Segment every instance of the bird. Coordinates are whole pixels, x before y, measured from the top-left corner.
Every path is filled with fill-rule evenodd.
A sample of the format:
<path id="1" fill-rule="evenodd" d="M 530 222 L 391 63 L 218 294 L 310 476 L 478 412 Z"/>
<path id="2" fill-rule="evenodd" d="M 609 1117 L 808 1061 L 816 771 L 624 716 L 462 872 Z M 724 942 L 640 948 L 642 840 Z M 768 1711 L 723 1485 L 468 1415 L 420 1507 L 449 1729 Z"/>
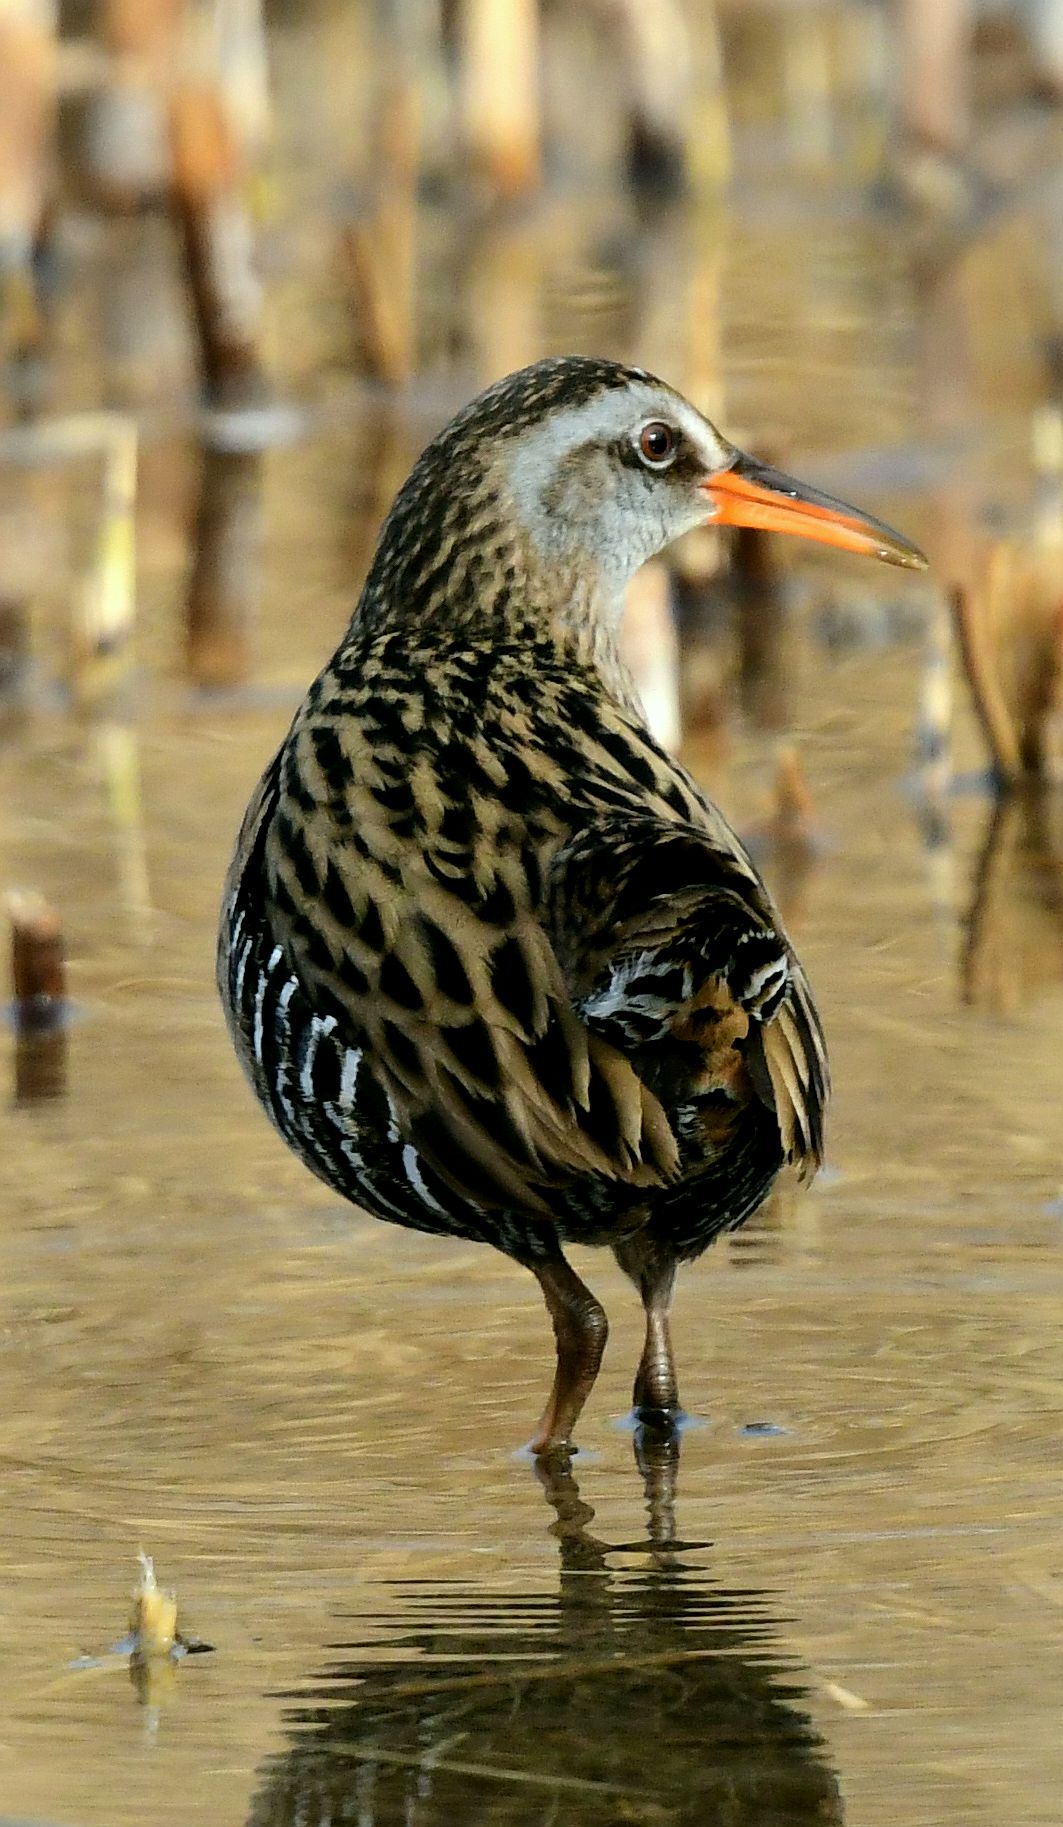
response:
<path id="1" fill-rule="evenodd" d="M 487 387 L 426 446 L 385 518 L 362 592 L 337 649 L 311 686 L 248 805 L 224 889 L 217 977 L 236 1054 L 282 1138 L 326 1185 L 371 1215 L 418 1231 L 490 1244 L 535 1274 L 554 1327 L 557 1365 L 531 1452 L 566 1450 L 602 1363 L 607 1313 L 564 1255 L 568 1244 L 608 1246 L 642 1299 L 646 1337 L 633 1386 L 636 1417 L 665 1431 L 682 1421 L 669 1317 L 677 1270 L 758 1209 L 787 1161 L 807 1178 L 821 1162 L 830 1067 L 810 984 L 756 868 L 721 812 L 650 732 L 617 645 L 626 585 L 643 563 L 698 524 L 761 526 L 921 570 L 924 555 L 889 526 L 740 452 L 676 390 L 644 370 L 588 355 L 545 358 Z"/>

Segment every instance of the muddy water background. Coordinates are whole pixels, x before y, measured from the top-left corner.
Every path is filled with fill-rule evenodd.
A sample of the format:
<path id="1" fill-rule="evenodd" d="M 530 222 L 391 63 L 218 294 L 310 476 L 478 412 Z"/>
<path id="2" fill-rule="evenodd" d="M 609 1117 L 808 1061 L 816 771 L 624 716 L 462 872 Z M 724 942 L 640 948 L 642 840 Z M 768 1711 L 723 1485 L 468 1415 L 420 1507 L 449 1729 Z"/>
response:
<path id="1" fill-rule="evenodd" d="M 198 694 L 183 679 L 181 632 L 200 458 L 188 422 L 189 377 L 156 224 L 76 225 L 58 332 L 60 404 L 112 398 L 119 361 L 105 352 L 117 294 L 164 301 L 132 364 L 150 399 L 140 484 L 137 670 L 131 691 L 96 715 L 74 715 L 54 681 L 94 494 L 87 470 L 5 474 L 6 525 L 50 554 L 35 581 L 34 664 L 25 701 L 4 711 L 0 757 L 0 886 L 37 885 L 64 911 L 76 1003 L 62 1100 L 16 1103 L 13 1038 L 3 1046 L 0 1395 L 3 1819 L 102 1827 L 164 1823 L 707 1820 L 884 1824 L 1055 1823 L 1063 1790 L 1061 1441 L 1063 1404 L 1061 808 L 1013 809 L 970 928 L 992 808 L 977 790 L 952 794 L 928 817 L 913 789 L 914 728 L 935 597 L 919 583 L 842 562 L 795 568 L 780 671 L 784 716 L 813 792 L 820 853 L 801 880 L 778 853 L 766 859 L 821 997 L 836 1073 L 829 1170 L 808 1196 L 784 1189 L 760 1221 L 683 1276 L 676 1320 L 685 1399 L 709 1424 L 684 1438 L 677 1506 L 683 1573 L 644 1552 L 648 1519 L 624 1414 L 640 1330 L 630 1291 L 604 1256 L 580 1261 L 614 1322 L 606 1366 L 580 1431 L 579 1495 L 596 1513 L 582 1537 L 571 1491 L 561 1532 L 531 1468 L 513 1460 L 549 1380 L 548 1326 L 531 1278 L 491 1253 L 405 1234 L 348 1212 L 294 1164 L 250 1101 L 225 1040 L 210 976 L 218 888 L 248 789 L 345 621 L 384 498 L 432 428 L 491 368 L 487 350 L 446 359 L 451 322 L 505 273 L 529 306 L 511 359 L 569 347 L 640 357 L 673 374 L 704 299 L 719 296 L 725 424 L 746 439 L 785 439 L 790 465 L 851 493 L 932 545 L 947 514 L 984 497 L 1024 505 L 1052 251 L 1021 193 L 959 261 L 941 336 L 913 279 L 913 228 L 866 201 L 864 117 L 840 111 L 829 169 L 795 170 L 778 93 L 754 58 L 736 80 L 738 171 L 733 206 L 712 219 L 682 211 L 639 244 L 616 197 L 485 232 L 457 291 L 443 262 L 425 278 L 425 384 L 397 407 L 355 385 L 325 224 L 305 214 L 306 175 L 283 188 L 269 235 L 273 372 L 308 413 L 299 435 L 249 463 L 259 478 L 252 684 L 233 694 Z M 137 1704 L 123 1660 L 69 1668 L 121 1635 L 137 1547 L 179 1591 L 182 1621 L 217 1649 L 182 1666 L 157 1711 Z M 763 821 L 778 734 L 732 714 L 724 743 L 693 730 L 685 756 L 747 833 Z M 280 156 L 297 163 L 308 46 L 292 33 L 278 45 Z M 423 1698 L 450 1655 L 480 1679 L 475 1706 Z M 958 772 L 981 760 L 961 702 L 954 731 Z M 1028 156 L 1026 121 L 999 129 L 1007 157 Z M 925 352 L 967 347 L 955 383 Z M 1042 116 L 1036 157 L 1060 156 Z M 733 674 L 728 632 L 708 651 Z"/>

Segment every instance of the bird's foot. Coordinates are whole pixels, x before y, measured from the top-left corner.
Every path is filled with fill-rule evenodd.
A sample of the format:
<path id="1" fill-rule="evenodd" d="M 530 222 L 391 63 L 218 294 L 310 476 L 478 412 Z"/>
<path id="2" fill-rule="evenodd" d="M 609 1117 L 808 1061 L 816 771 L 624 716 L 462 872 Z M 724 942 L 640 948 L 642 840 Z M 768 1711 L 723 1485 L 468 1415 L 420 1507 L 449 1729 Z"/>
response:
<path id="1" fill-rule="evenodd" d="M 514 1458 L 536 1465 L 547 1463 L 555 1464 L 567 1462 L 579 1450 L 570 1440 L 544 1436 L 542 1430 L 538 1430 L 534 1437 L 514 1452 Z"/>

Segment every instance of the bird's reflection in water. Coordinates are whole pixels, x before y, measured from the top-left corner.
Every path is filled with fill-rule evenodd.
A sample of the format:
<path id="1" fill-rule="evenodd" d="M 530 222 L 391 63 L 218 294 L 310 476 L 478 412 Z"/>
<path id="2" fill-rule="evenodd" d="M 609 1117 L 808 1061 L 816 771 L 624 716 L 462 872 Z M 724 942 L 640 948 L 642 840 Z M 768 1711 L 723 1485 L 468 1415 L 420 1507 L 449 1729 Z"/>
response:
<path id="1" fill-rule="evenodd" d="M 389 1662 L 347 1646 L 290 1716 L 291 1747 L 271 1761 L 250 1816 L 249 1827 L 452 1827 L 621 1827 L 627 1823 L 775 1827 L 843 1821 L 841 1798 L 825 1747 L 804 1710 L 801 1680 L 773 1645 L 773 1627 L 761 1594 L 721 1588 L 687 1556 L 702 1544 L 682 1544 L 676 1537 L 673 1498 L 678 1453 L 675 1443 L 642 1440 L 637 1449 L 648 1492 L 649 1540 L 610 1547 L 589 1532 L 594 1513 L 581 1501 L 568 1461 L 560 1458 L 541 1472 L 562 1557 L 559 1591 L 548 1596 L 493 1593 L 466 1586 L 400 1586 L 406 1622 Z"/>

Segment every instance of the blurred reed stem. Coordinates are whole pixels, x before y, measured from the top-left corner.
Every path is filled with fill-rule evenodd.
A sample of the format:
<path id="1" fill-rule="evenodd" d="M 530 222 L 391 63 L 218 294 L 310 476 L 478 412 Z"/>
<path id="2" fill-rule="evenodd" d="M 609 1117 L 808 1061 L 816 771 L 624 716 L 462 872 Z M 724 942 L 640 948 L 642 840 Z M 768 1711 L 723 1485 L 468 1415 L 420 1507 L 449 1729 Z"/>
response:
<path id="1" fill-rule="evenodd" d="M 539 0 L 460 0 L 458 15 L 459 83 L 462 135 L 466 156 L 475 175 L 486 181 L 493 194 L 508 202 L 526 196 L 538 187 L 541 171 Z"/>

